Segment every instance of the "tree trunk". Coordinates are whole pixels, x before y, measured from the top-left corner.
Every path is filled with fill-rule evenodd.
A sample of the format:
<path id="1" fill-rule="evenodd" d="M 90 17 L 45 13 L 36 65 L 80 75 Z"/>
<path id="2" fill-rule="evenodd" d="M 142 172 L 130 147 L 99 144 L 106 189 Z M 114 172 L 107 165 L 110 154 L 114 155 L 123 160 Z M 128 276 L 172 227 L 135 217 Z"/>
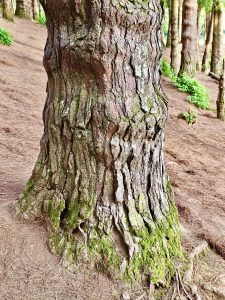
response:
<path id="1" fill-rule="evenodd" d="M 225 120 L 225 115 L 224 111 L 225 107 L 225 62 L 223 61 L 222 75 L 220 76 L 219 83 L 219 92 L 217 102 L 217 118 L 223 121 Z"/>
<path id="2" fill-rule="evenodd" d="M 200 41 L 201 27 L 201 8 L 199 4 L 198 3 L 197 16 L 197 37 L 196 46 L 197 44 L 196 58 L 197 62 L 196 63 L 196 70 L 199 71 L 201 70 L 200 55 L 200 43 L 199 39 Z"/>
<path id="3" fill-rule="evenodd" d="M 2 14 L 3 18 L 4 18 L 10 21 L 13 21 L 14 13 L 13 8 L 13 4 L 12 0 L 3 0 L 2 3 Z"/>
<path id="4" fill-rule="evenodd" d="M 178 31 L 178 34 L 179 42 L 181 42 L 182 36 L 182 21 L 183 5 L 183 0 L 179 0 L 179 10 L 178 14 L 179 14 Z"/>
<path id="5" fill-rule="evenodd" d="M 38 20 L 39 12 L 38 1 L 36 0 L 32 0 L 32 6 L 33 18 L 34 20 Z"/>
<path id="6" fill-rule="evenodd" d="M 176 74 L 178 73 L 179 69 L 179 57 L 178 48 L 179 44 L 178 27 L 178 22 L 179 4 L 179 0 L 171 0 L 171 56 L 171 66 Z"/>
<path id="7" fill-rule="evenodd" d="M 220 7 L 220 1 L 218 0 L 219 1 L 215 1 L 214 13 L 214 17 L 213 36 L 212 48 L 211 67 L 211 71 L 216 74 L 221 75 L 222 69 L 222 64 L 223 56 L 222 52 L 223 38 L 223 15 L 222 10 Z"/>
<path id="8" fill-rule="evenodd" d="M 177 213 L 173 203 L 170 185 L 165 170 L 163 158 L 164 129 L 167 117 L 167 101 L 163 93 L 160 81 L 160 61 L 162 54 L 161 24 L 163 17 L 161 4 L 159 0 L 144 1 L 141 6 L 137 2 L 125 1 L 121 2 L 105 0 L 100 2 L 96 1 L 41 0 L 47 19 L 48 38 L 45 49 L 44 64 L 48 76 L 47 97 L 43 115 L 44 121 L 44 132 L 41 142 L 41 151 L 31 177 L 16 206 L 18 215 L 27 218 L 46 218 L 50 235 L 50 247 L 52 251 L 62 255 L 66 266 L 74 266 L 74 262 L 83 260 L 103 265 L 111 274 L 122 275 L 129 280 L 138 279 L 143 274 L 150 276 L 152 283 L 169 280 L 174 271 L 174 260 L 180 253 Z"/>
<path id="9" fill-rule="evenodd" d="M 181 63 L 180 74 L 186 73 L 191 77 L 195 76 L 196 70 L 196 64 L 197 60 L 196 58 L 197 26 L 197 0 L 184 0 L 183 5 L 183 11 L 182 34 L 182 42 Z"/>
<path id="10" fill-rule="evenodd" d="M 171 47 L 171 20 L 172 12 L 171 1 L 173 0 L 170 0 L 168 1 L 169 5 L 169 24 L 168 29 L 167 40 L 166 47 L 169 48 Z"/>
<path id="11" fill-rule="evenodd" d="M 209 68 L 209 64 L 210 52 L 212 48 L 213 29 L 213 27 L 214 21 L 213 23 L 214 15 L 213 11 L 210 15 L 210 17 L 209 21 L 205 22 L 207 23 L 206 29 L 207 27 L 206 36 L 206 40 L 204 53 L 202 63 L 202 70 L 203 72 L 207 72 Z M 207 18 L 208 20 L 208 17 Z"/>
<path id="12" fill-rule="evenodd" d="M 16 0 L 16 10 L 15 12 L 16 16 L 27 19 L 32 19 L 33 17 L 32 0 Z"/>

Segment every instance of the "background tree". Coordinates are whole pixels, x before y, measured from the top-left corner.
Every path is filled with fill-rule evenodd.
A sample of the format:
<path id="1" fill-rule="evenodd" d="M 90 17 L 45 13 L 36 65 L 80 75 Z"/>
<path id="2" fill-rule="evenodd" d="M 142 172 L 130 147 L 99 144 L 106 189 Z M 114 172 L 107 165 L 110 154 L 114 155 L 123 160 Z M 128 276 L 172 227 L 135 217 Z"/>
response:
<path id="1" fill-rule="evenodd" d="M 213 36 L 212 48 L 211 67 L 211 71 L 216 74 L 221 75 L 222 70 L 223 54 L 222 55 L 223 48 L 222 50 L 223 42 L 223 18 L 222 5 L 222 1 L 220 0 L 215 0 L 214 3 L 214 7 L 213 11 L 214 15 Z"/>
<path id="2" fill-rule="evenodd" d="M 214 20 L 213 22 L 214 15 L 213 11 L 207 11 L 206 14 L 206 34 L 205 47 L 202 62 L 202 71 L 204 72 L 208 70 L 210 64 L 209 63 L 210 56 L 210 52 L 212 48 L 213 29 Z"/>
<path id="3" fill-rule="evenodd" d="M 15 15 L 22 18 L 30 19 L 34 18 L 33 17 L 32 0 L 16 0 L 16 8 Z"/>
<path id="4" fill-rule="evenodd" d="M 181 61 L 180 74 L 185 73 L 189 74 L 191 76 L 195 76 L 196 70 L 197 56 L 196 58 L 197 44 L 197 11 L 198 5 L 197 0 L 184 0 L 183 3 L 183 10 L 182 33 L 182 44 Z"/>
<path id="5" fill-rule="evenodd" d="M 164 128 L 167 117 L 167 101 L 162 90 L 160 80 L 160 60 L 162 55 L 161 28 L 163 16 L 161 2 L 157 0 L 142 3 L 130 1 L 116 2 L 105 0 L 100 2 L 96 1 L 42 0 L 47 19 L 48 38 L 45 50 L 44 65 L 48 75 L 47 98 L 44 110 L 44 132 L 41 142 L 41 151 L 31 177 L 17 204 L 17 213 L 26 218 L 43 218 L 47 220 L 50 237 L 50 248 L 62 256 L 68 266 L 78 260 L 82 260 L 103 264 L 110 273 L 121 273 L 128 278 L 139 278 L 140 274 L 149 275 L 152 283 L 168 281 L 174 272 L 174 259 L 180 255 L 180 248 L 177 212 L 173 203 L 171 189 L 165 170 L 163 159 Z"/>
<path id="6" fill-rule="evenodd" d="M 3 0 L 2 3 L 2 14 L 3 18 L 4 18 L 10 21 L 13 21 L 14 13 L 13 8 L 13 4 L 12 0 Z"/>
<path id="7" fill-rule="evenodd" d="M 176 74 L 178 73 L 179 69 L 179 64 L 180 60 L 179 53 L 179 34 L 178 30 L 179 22 L 179 0 L 171 0 L 171 56 L 171 66 Z"/>

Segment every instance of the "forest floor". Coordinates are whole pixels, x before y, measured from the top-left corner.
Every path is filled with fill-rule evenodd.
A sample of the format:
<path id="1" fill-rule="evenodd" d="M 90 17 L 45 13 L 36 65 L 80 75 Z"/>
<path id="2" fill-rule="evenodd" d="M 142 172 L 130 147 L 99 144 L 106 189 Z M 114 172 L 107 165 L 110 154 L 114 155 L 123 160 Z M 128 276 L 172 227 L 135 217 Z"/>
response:
<path id="1" fill-rule="evenodd" d="M 101 300 L 119 299 L 123 288 L 100 273 L 81 268 L 77 274 L 70 273 L 61 266 L 59 258 L 52 255 L 48 249 L 46 231 L 43 224 L 35 223 L 18 222 L 12 218 L 9 212 L 9 206 L 16 200 L 31 172 L 39 151 L 39 141 L 42 134 L 42 110 L 45 102 L 46 76 L 42 64 L 43 50 L 46 38 L 45 28 L 28 21 L 16 19 L 14 23 L 8 23 L 0 18 L 0 25 L 8 29 L 14 35 L 14 44 L 10 47 L 0 46 L 0 202 L 0 299 L 15 300 L 50 300 L 54 299 Z M 194 273 L 195 282 L 199 284 L 217 288 L 219 296 L 201 289 L 202 299 L 225 299 L 222 295 L 225 291 L 225 262 L 222 255 L 225 259 L 225 124 L 217 120 L 214 112 L 198 110 L 198 116 L 197 123 L 193 126 L 189 126 L 177 116 L 193 106 L 186 101 L 186 95 L 178 91 L 169 80 L 164 78 L 163 85 L 169 100 L 169 118 L 166 137 L 166 165 L 173 187 L 182 225 L 183 241 L 184 247 L 189 251 L 205 239 L 221 256 L 210 250 L 196 261 Z M 212 100 L 211 104 L 214 108 L 218 89 L 217 83 L 204 74 L 199 74 L 198 77 L 209 91 Z M 141 292 L 136 290 L 131 299 L 137 299 Z"/>

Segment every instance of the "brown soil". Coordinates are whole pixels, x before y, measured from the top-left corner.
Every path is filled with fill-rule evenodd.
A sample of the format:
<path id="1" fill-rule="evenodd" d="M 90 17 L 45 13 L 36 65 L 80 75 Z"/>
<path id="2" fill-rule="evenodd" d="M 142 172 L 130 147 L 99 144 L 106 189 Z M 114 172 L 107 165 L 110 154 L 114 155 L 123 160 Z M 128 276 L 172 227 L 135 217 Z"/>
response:
<path id="1" fill-rule="evenodd" d="M 0 46 L 0 152 L 1 156 L 0 167 L 0 299 L 30 300 L 71 299 L 103 300 L 118 299 L 121 294 L 121 287 L 104 276 L 87 268 L 80 269 L 77 274 L 72 274 L 61 267 L 60 260 L 49 252 L 46 242 L 46 232 L 44 226 L 38 223 L 29 224 L 13 220 L 9 212 L 9 205 L 16 200 L 31 172 L 39 150 L 39 142 L 42 132 L 42 111 L 45 100 L 46 75 L 42 66 L 43 49 L 46 37 L 45 29 L 39 25 L 23 20 L 16 19 L 15 23 L 8 23 L 0 18 L 0 25 L 12 32 L 15 41 L 12 47 Z M 200 240 L 205 238 L 221 254 L 225 255 L 225 143 L 225 124 L 215 118 L 215 114 L 211 112 L 198 110 L 198 122 L 193 126 L 189 126 L 177 116 L 182 112 L 188 110 L 191 105 L 186 100 L 186 95 L 179 92 L 167 79 L 163 79 L 164 88 L 169 98 L 170 113 L 166 138 L 166 164 L 174 189 L 176 201 L 178 206 L 182 223 L 185 228 L 184 245 L 188 249 L 197 245 Z M 225 263 L 223 259 L 211 251 L 208 256 L 202 259 L 196 268 L 196 280 L 201 282 L 217 276 L 218 272 L 225 276 Z M 199 78 L 209 90 L 214 108 L 217 92 L 217 83 L 200 73 Z M 207 293 L 203 299 L 224 299 Z M 139 298 L 137 293 L 134 299 Z M 212 267 L 218 262 L 217 267 Z"/>

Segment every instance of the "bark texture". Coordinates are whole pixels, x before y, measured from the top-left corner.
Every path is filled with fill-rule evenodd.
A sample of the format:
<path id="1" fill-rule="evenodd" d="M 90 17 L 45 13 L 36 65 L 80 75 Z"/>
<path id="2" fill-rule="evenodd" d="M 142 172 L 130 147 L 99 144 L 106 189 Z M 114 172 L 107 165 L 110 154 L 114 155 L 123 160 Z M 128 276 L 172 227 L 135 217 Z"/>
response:
<path id="1" fill-rule="evenodd" d="M 3 18 L 4 18 L 10 21 L 13 21 L 14 12 L 13 9 L 13 4 L 12 0 L 3 0 L 2 3 L 2 14 Z"/>
<path id="2" fill-rule="evenodd" d="M 185 73 L 186 73 L 191 76 L 194 76 L 196 72 L 196 68 L 197 58 L 196 53 L 197 49 L 197 9 L 198 7 L 197 0 L 184 0 L 183 3 L 183 11 L 182 34 L 182 42 L 181 63 L 180 74 Z"/>
<path id="3" fill-rule="evenodd" d="M 180 246 L 177 213 L 173 204 L 171 188 L 164 168 L 163 153 L 164 129 L 167 117 L 167 101 L 162 90 L 160 80 L 160 61 L 162 54 L 161 24 L 163 16 L 160 0 L 142 1 L 119 1 L 115 0 L 93 1 L 89 0 L 83 1 L 48 0 L 42 2 L 47 18 L 48 35 L 44 58 L 44 65 L 48 75 L 47 98 L 43 115 L 45 129 L 41 142 L 41 151 L 31 177 L 16 206 L 18 214 L 25 218 L 38 218 L 43 217 L 47 220 L 52 251 L 62 255 L 66 266 L 71 267 L 77 261 L 88 261 L 100 264 L 112 273 L 120 274 L 129 280 L 141 278 L 142 273 L 150 276 L 153 283 L 169 280 L 174 272 L 174 258 L 180 255 Z"/>
<path id="4" fill-rule="evenodd" d="M 171 66 L 176 74 L 178 73 L 179 69 L 179 48 L 178 50 L 179 44 L 179 34 L 178 30 L 179 22 L 179 0 L 171 0 Z"/>
<path id="5" fill-rule="evenodd" d="M 214 9 L 214 17 L 213 36 L 212 48 L 211 67 L 211 71 L 216 74 L 221 75 L 222 71 L 222 66 L 223 56 L 222 52 L 223 38 L 223 15 L 222 10 L 220 6 L 221 5 L 220 0 L 216 1 L 215 0 Z"/>
<path id="6" fill-rule="evenodd" d="M 39 12 L 38 1 L 36 0 L 32 0 L 32 6 L 33 18 L 34 20 L 38 20 Z"/>
<path id="7" fill-rule="evenodd" d="M 33 17 L 33 13 L 32 0 L 16 0 L 16 8 L 15 15 L 22 18 L 28 19 L 32 19 Z"/>

